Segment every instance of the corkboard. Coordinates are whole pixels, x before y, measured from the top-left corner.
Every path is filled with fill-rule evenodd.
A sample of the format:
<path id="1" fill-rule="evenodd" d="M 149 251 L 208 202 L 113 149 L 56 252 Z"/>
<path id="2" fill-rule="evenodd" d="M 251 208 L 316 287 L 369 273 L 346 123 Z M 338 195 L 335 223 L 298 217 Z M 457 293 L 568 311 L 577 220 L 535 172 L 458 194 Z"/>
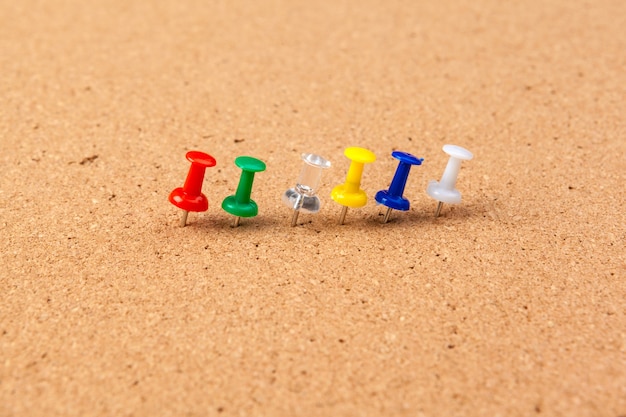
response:
<path id="1" fill-rule="evenodd" d="M 535 415 L 618 416 L 626 414 L 626 257 L 625 253 L 626 3 L 618 0 L 422 1 L 132 1 L 6 1 L 0 9 L 0 238 L 0 416 L 236 416 L 522 416 Z M 301 152 L 317 152 L 333 162 L 319 189 L 324 205 L 319 215 L 301 215 L 298 227 L 289 227 L 290 213 L 279 197 L 298 178 Z M 189 166 L 184 153 L 192 148 L 213 154 L 219 165 L 208 170 L 203 188 L 210 200 L 209 212 L 189 215 L 189 227 L 179 228 L 180 211 L 166 200 L 171 189 L 182 185 Z M 349 211 L 345 226 L 337 225 L 340 207 L 328 198 L 332 187 L 342 181 L 349 164 L 342 151 L 352 144 L 375 151 L 379 160 L 365 168 L 362 185 L 371 199 L 364 208 Z M 253 195 L 260 207 L 260 215 L 231 230 L 231 217 L 220 209 L 221 199 L 234 192 L 240 174 L 232 160 L 242 154 L 264 159 L 269 169 L 256 176 Z M 440 148 L 449 142 L 471 149 L 476 158 L 463 164 L 457 185 L 464 201 L 434 217 L 435 202 L 424 193 L 429 179 L 439 179 L 448 158 Z M 372 201 L 375 191 L 387 187 L 397 164 L 389 155 L 396 148 L 426 159 L 411 172 L 405 194 L 412 204 L 409 213 L 393 213 L 391 223 L 381 225 L 383 210 Z"/>

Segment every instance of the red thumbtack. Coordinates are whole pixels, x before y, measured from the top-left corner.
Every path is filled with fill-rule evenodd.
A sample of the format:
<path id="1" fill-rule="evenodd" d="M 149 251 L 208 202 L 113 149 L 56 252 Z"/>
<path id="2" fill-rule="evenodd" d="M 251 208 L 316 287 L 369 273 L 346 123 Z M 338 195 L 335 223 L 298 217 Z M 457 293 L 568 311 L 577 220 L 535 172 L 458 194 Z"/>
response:
<path id="1" fill-rule="evenodd" d="M 188 213 L 191 211 L 196 212 L 208 211 L 208 199 L 202 192 L 202 185 L 206 168 L 216 166 L 216 160 L 211 156 L 205 153 L 198 151 L 190 151 L 185 155 L 191 164 L 184 186 L 174 189 L 169 196 L 169 201 L 176 206 L 183 210 L 183 216 L 181 220 L 181 228 L 186 225 Z"/>

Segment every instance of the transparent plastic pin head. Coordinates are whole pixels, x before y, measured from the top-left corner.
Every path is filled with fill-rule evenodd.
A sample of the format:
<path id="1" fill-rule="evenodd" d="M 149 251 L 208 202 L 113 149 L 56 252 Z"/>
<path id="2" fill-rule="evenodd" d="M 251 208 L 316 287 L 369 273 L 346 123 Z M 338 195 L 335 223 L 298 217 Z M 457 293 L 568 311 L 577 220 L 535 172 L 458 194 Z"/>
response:
<path id="1" fill-rule="evenodd" d="M 308 153 L 301 154 L 304 163 L 295 187 L 288 189 L 283 195 L 282 200 L 290 209 L 311 213 L 315 213 L 319 211 L 321 206 L 320 200 L 316 193 L 320 184 L 322 171 L 330 167 L 331 163 L 327 160 L 319 155 Z"/>

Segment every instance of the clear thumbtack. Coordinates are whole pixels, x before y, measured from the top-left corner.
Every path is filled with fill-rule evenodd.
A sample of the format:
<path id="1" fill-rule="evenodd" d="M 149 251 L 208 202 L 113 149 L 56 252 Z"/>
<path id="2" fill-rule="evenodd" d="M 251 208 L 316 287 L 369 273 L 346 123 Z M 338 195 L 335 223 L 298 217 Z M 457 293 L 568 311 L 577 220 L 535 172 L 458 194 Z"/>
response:
<path id="1" fill-rule="evenodd" d="M 300 211 L 311 213 L 316 213 L 320 210 L 321 202 L 316 193 L 321 180 L 322 171 L 330 167 L 331 163 L 324 158 L 318 155 L 310 153 L 305 153 L 301 155 L 304 163 L 295 187 L 286 190 L 282 197 L 283 202 L 294 211 L 291 222 L 291 227 L 296 226 Z"/>

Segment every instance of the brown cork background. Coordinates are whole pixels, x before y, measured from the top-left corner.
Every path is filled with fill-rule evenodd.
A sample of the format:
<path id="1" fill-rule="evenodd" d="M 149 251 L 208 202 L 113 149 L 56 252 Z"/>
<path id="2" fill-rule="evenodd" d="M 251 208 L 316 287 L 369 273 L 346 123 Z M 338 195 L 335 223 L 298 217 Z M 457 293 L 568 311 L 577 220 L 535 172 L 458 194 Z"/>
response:
<path id="1" fill-rule="evenodd" d="M 414 0 L 259 0 L 98 0 L 2 1 L 0 7 L 0 416 L 620 416 L 626 415 L 626 2 L 619 0 Z M 320 194 L 324 204 L 318 215 L 301 215 L 298 227 L 289 228 L 290 212 L 279 196 L 298 179 L 301 152 L 318 152 L 334 165 L 324 173 Z M 207 170 L 203 188 L 210 201 L 209 212 L 190 214 L 188 228 L 177 226 L 182 212 L 167 201 L 170 190 L 183 184 L 189 165 L 184 154 L 193 148 L 213 154 L 219 165 Z M 349 162 L 342 154 L 346 146 L 363 146 L 377 153 L 378 161 L 365 167 L 362 186 L 371 198 L 363 209 L 350 210 L 344 227 L 337 224 L 340 207 L 329 198 L 331 187 L 343 181 Z M 240 172 L 232 161 L 241 154 L 262 158 L 269 168 L 256 176 L 253 192 L 261 213 L 234 230 L 220 204 L 236 188 Z M 457 184 L 464 201 L 433 218 L 436 203 L 424 193 L 428 180 L 440 178 L 447 161 L 444 143 L 461 144 L 476 156 L 463 164 Z M 376 191 L 387 187 L 395 171 L 394 148 L 426 159 L 411 171 L 405 194 L 412 204 L 409 212 L 394 212 L 390 224 L 380 224 L 384 210 L 372 201 Z"/>

